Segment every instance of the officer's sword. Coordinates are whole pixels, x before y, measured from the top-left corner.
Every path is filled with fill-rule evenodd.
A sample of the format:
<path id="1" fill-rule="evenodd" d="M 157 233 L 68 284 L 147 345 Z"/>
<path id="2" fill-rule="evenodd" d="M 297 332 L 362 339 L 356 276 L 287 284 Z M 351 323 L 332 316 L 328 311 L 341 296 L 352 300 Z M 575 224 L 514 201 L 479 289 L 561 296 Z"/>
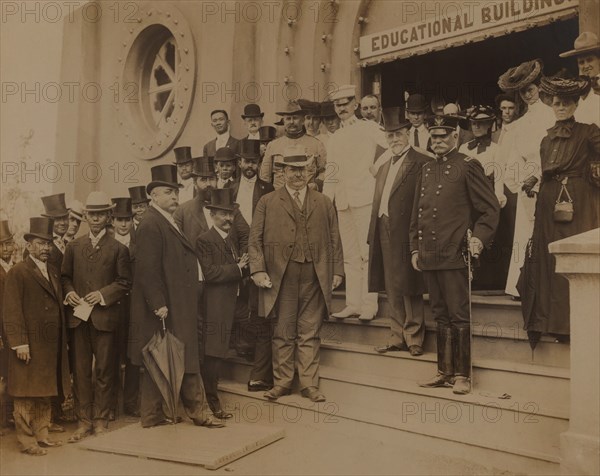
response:
<path id="1" fill-rule="evenodd" d="M 472 286 L 473 272 L 471 250 L 470 246 L 472 235 L 472 230 L 467 228 L 467 254 L 468 280 L 468 294 L 469 316 L 469 327 L 470 331 L 469 335 L 470 341 L 470 371 L 471 391 L 473 390 L 473 386 L 474 382 L 473 373 L 472 359 L 473 351 L 473 341 L 472 337 L 473 333 L 472 324 L 472 297 L 471 299 Z"/>

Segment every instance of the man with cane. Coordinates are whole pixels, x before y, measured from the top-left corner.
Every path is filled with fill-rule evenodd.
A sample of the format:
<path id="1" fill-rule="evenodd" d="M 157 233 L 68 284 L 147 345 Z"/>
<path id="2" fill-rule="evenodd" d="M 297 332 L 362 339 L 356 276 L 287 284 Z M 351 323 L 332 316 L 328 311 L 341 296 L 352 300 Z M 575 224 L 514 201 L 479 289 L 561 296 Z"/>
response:
<path id="1" fill-rule="evenodd" d="M 431 146 L 436 159 L 423 165 L 418 178 L 409 234 L 412 266 L 422 272 L 428 287 L 432 314 L 437 324 L 437 346 L 438 370 L 434 377 L 418 384 L 424 387 L 441 387 L 453 385 L 453 393 L 466 394 L 470 392 L 471 361 L 471 341 L 469 265 L 470 257 L 478 257 L 484 246 L 491 244 L 499 219 L 499 203 L 480 163 L 456 150 L 458 117 L 441 115 L 428 118 L 427 124 L 431 138 Z M 467 261 L 463 256 L 467 234 L 470 229 L 474 230 L 466 245 Z"/>

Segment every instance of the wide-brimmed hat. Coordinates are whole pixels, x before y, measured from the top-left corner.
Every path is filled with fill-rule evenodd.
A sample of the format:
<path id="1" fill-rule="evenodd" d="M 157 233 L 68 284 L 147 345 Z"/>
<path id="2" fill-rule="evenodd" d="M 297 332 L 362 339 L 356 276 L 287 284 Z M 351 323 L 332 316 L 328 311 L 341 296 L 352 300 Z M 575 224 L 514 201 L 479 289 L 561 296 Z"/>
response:
<path id="1" fill-rule="evenodd" d="M 384 126 L 384 130 L 387 132 L 393 132 L 405 128 L 409 128 L 412 126 L 410 121 L 406 118 L 403 109 L 400 107 L 388 107 L 382 109 L 382 113 Z"/>
<path id="2" fill-rule="evenodd" d="M 145 186 L 135 186 L 128 189 L 130 196 L 132 200 L 132 204 L 147 203 L 151 200 L 147 197 L 146 188 Z"/>
<path id="3" fill-rule="evenodd" d="M 69 214 L 72 218 L 73 217 L 79 221 L 83 221 L 83 205 L 80 201 L 76 200 L 72 200 L 69 205 L 70 210 Z"/>
<path id="4" fill-rule="evenodd" d="M 194 159 L 194 168 L 191 174 L 196 177 L 215 177 L 214 160 L 210 157 L 199 157 Z"/>
<path id="5" fill-rule="evenodd" d="M 293 115 L 301 114 L 305 116 L 306 112 L 300 105 L 297 100 L 293 100 L 286 103 L 285 110 L 281 111 L 275 113 L 280 116 Z"/>
<path id="6" fill-rule="evenodd" d="M 472 122 L 493 121 L 496 117 L 494 109 L 488 106 L 484 105 L 477 105 L 472 108 L 466 116 L 467 119 Z"/>
<path id="7" fill-rule="evenodd" d="M 8 224 L 8 220 L 3 220 L 1 221 L 0 222 L 0 243 L 8 241 L 12 239 L 14 235 L 10 230 Z"/>
<path id="8" fill-rule="evenodd" d="M 240 141 L 240 146 L 238 156 L 239 157 L 249 160 L 260 160 L 260 140 L 244 139 Z"/>
<path id="9" fill-rule="evenodd" d="M 460 119 L 458 116 L 448 115 L 434 115 L 429 117 L 425 121 L 426 125 L 430 134 L 438 134 L 442 131 L 443 136 L 449 132 L 456 131 Z"/>
<path id="10" fill-rule="evenodd" d="M 270 142 L 276 138 L 277 130 L 275 127 L 271 126 L 261 126 L 259 129 L 259 138 L 260 142 Z"/>
<path id="11" fill-rule="evenodd" d="M 232 161 L 236 160 L 235 153 L 232 148 L 226 147 L 222 147 L 217 150 L 215 156 L 214 161 L 217 162 L 223 162 Z"/>
<path id="12" fill-rule="evenodd" d="M 549 96 L 547 97 L 561 96 L 574 97 L 578 98 L 586 94 L 589 92 L 590 82 L 584 77 L 574 78 L 563 77 L 559 75 L 560 76 L 546 77 L 542 78 L 540 85 L 540 93 Z"/>
<path id="13" fill-rule="evenodd" d="M 152 181 L 145 187 L 148 194 L 156 187 L 161 186 L 178 189 L 184 186 L 178 182 L 177 169 L 176 165 L 159 165 L 151 168 L 151 173 Z"/>
<path id="14" fill-rule="evenodd" d="M 511 68 L 501 75 L 498 81 L 498 86 L 505 92 L 517 91 L 527 86 L 537 80 L 542 73 L 543 67 L 543 62 L 539 59 L 536 59 L 522 63 L 518 66 Z"/>
<path id="15" fill-rule="evenodd" d="M 204 205 L 205 208 L 210 209 L 233 211 L 239 207 L 238 203 L 234 203 L 233 194 L 233 189 L 229 188 L 225 188 L 221 189 L 212 189 L 210 192 L 210 203 Z"/>
<path id="16" fill-rule="evenodd" d="M 306 148 L 300 145 L 293 145 L 285 148 L 282 156 L 276 156 L 276 164 L 283 166 L 304 167 L 311 164 L 313 160 L 313 156 L 309 156 L 306 151 Z"/>
<path id="17" fill-rule="evenodd" d="M 49 217 L 30 217 L 30 225 L 29 232 L 24 234 L 24 238 L 27 242 L 33 238 L 38 238 L 42 239 L 46 241 L 53 241 L 53 232 L 54 220 Z"/>
<path id="18" fill-rule="evenodd" d="M 66 205 L 64 193 L 60 193 L 52 195 L 43 197 L 41 198 L 45 211 L 42 215 L 42 217 L 54 218 L 58 218 L 66 216 L 69 214 L 69 210 Z"/>
<path id="19" fill-rule="evenodd" d="M 325 101 L 321 103 L 320 104 L 320 108 L 319 115 L 321 118 L 336 117 L 337 117 L 334 106 L 333 101 Z"/>
<path id="20" fill-rule="evenodd" d="M 356 86 L 348 84 L 346 85 L 342 85 L 338 87 L 330 93 L 328 99 L 333 102 L 334 102 L 346 99 L 350 100 L 352 98 L 356 97 Z"/>
<path id="21" fill-rule="evenodd" d="M 574 49 L 565 52 L 558 55 L 562 58 L 587 54 L 595 52 L 596 53 L 600 53 L 600 42 L 597 35 L 592 32 L 585 31 L 580 34 L 576 39 L 574 43 Z"/>
<path id="22" fill-rule="evenodd" d="M 106 193 L 101 191 L 92 191 L 88 196 L 85 204 L 83 208 L 83 212 L 100 212 L 105 211 L 112 210 L 115 206 L 111 201 Z"/>
<path id="23" fill-rule="evenodd" d="M 118 218 L 133 218 L 132 205 L 132 201 L 130 197 L 119 197 L 117 198 L 111 198 L 112 202 L 115 206 L 113 213 L 113 217 Z"/>
<path id="24" fill-rule="evenodd" d="M 188 163 L 193 161 L 192 153 L 191 152 L 191 147 L 187 146 L 183 146 L 181 147 L 177 147 L 173 149 L 175 154 L 176 160 L 173 164 L 176 165 L 180 165 Z"/>
<path id="25" fill-rule="evenodd" d="M 300 98 L 299 100 L 298 98 L 298 103 L 303 110 L 304 110 L 307 115 L 318 116 L 319 116 L 320 108 L 320 103 L 318 102 Z"/>
<path id="26" fill-rule="evenodd" d="M 278 121 L 274 122 L 274 125 L 278 126 L 282 126 L 284 125 L 283 118 L 282 116 Z"/>
<path id="27" fill-rule="evenodd" d="M 258 104 L 250 103 L 250 104 L 245 105 L 243 114 L 241 115 L 242 119 L 249 118 L 264 117 L 264 113 L 261 110 L 259 105 Z"/>
<path id="28" fill-rule="evenodd" d="M 416 112 L 414 113 L 422 112 L 426 111 L 428 107 L 426 100 L 424 96 L 420 94 L 413 94 L 408 97 L 406 104 L 406 111 L 411 112 Z"/>

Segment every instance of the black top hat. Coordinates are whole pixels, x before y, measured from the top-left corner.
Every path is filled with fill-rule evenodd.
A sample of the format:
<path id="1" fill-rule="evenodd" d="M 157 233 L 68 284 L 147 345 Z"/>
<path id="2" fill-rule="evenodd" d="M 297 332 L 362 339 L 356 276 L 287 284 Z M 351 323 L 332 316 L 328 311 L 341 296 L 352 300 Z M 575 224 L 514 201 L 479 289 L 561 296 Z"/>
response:
<path id="1" fill-rule="evenodd" d="M 244 108 L 244 112 L 241 116 L 243 119 L 248 118 L 260 117 L 260 118 L 264 117 L 264 113 L 261 110 L 259 105 L 258 104 L 250 103 L 252 104 L 247 104 Z"/>
<path id="2" fill-rule="evenodd" d="M 450 132 L 456 131 L 458 124 L 459 126 L 460 117 L 451 115 L 436 115 L 426 118 L 426 125 L 430 133 L 431 134 L 435 133 L 439 133 L 439 130 L 443 130 L 444 135 Z"/>
<path id="3" fill-rule="evenodd" d="M 187 146 L 183 146 L 179 147 L 173 149 L 175 154 L 176 160 L 175 165 L 180 165 L 194 161 L 191 152 L 191 147 Z"/>
<path id="4" fill-rule="evenodd" d="M 217 150 L 216 153 L 214 160 L 216 162 L 234 161 L 235 159 L 235 153 L 231 148 L 227 147 L 222 147 Z"/>
<path id="5" fill-rule="evenodd" d="M 148 194 L 156 187 L 161 186 L 173 188 L 181 188 L 184 186 L 178 183 L 177 178 L 177 169 L 175 165 L 159 165 L 151 168 L 151 173 L 152 181 L 147 185 L 146 190 Z"/>
<path id="6" fill-rule="evenodd" d="M 118 218 L 129 218 L 133 217 L 132 206 L 132 202 L 131 198 L 127 197 L 120 197 L 118 198 L 112 198 L 111 200 L 114 205 L 115 203 L 115 207 L 113 210 L 113 217 Z"/>
<path id="7" fill-rule="evenodd" d="M 511 68 L 499 77 L 498 86 L 505 92 L 517 91 L 536 81 L 542 74 L 543 64 L 541 60 L 537 59 L 522 63 L 518 66 Z"/>
<path id="8" fill-rule="evenodd" d="M 383 119 L 384 123 L 384 128 L 386 132 L 393 132 L 405 128 L 411 128 L 411 123 L 405 116 L 403 111 L 401 107 L 389 107 L 382 110 Z"/>
<path id="9" fill-rule="evenodd" d="M 260 160 L 260 141 L 258 140 L 244 139 L 240 141 L 239 157 L 250 160 Z"/>
<path id="10" fill-rule="evenodd" d="M 0 242 L 4 242 L 8 241 L 12 239 L 14 235 L 11 232 L 8 225 L 8 221 L 7 220 L 3 220 L 1 221 L 0 222 Z"/>
<path id="11" fill-rule="evenodd" d="M 275 139 L 276 137 L 277 130 L 275 127 L 271 126 L 263 126 L 259 128 L 259 138 L 260 142 L 269 142 Z"/>
<path id="12" fill-rule="evenodd" d="M 320 108 L 319 115 L 321 118 L 332 117 L 337 117 L 334 106 L 333 101 L 325 101 L 320 104 Z"/>
<path id="13" fill-rule="evenodd" d="M 191 174 L 198 177 L 215 177 L 214 163 L 213 158 L 209 157 L 199 157 L 194 159 L 194 169 Z"/>
<path id="14" fill-rule="evenodd" d="M 427 110 L 427 103 L 424 96 L 420 94 L 413 94 L 408 97 L 406 104 L 406 110 L 410 112 L 423 112 Z"/>
<path id="15" fill-rule="evenodd" d="M 29 241 L 33 238 L 39 238 L 48 241 L 53 241 L 53 230 L 54 220 L 49 217 L 31 217 L 30 220 L 30 228 L 29 232 L 24 234 L 24 240 Z"/>
<path id="16" fill-rule="evenodd" d="M 239 207 L 238 203 L 234 203 L 233 194 L 233 188 L 225 188 L 223 189 L 215 189 L 211 190 L 210 195 L 210 204 L 206 204 L 204 208 L 213 209 L 217 209 L 222 210 L 233 211 Z"/>
<path id="17" fill-rule="evenodd" d="M 58 194 L 42 197 L 41 198 L 46 212 L 42 214 L 43 217 L 54 218 L 58 218 L 63 217 L 69 214 L 69 210 L 66 206 L 65 197 L 65 193 L 60 193 Z"/>
<path id="18" fill-rule="evenodd" d="M 150 200 L 147 196 L 146 191 L 146 187 L 142 186 L 137 186 L 135 187 L 130 187 L 128 190 L 133 204 L 146 203 L 150 202 Z"/>

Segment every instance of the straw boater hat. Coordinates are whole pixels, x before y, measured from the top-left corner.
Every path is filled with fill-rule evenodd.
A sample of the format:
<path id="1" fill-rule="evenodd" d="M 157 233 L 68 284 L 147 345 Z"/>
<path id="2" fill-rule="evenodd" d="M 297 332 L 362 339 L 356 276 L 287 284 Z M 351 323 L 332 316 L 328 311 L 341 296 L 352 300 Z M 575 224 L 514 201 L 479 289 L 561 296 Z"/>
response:
<path id="1" fill-rule="evenodd" d="M 410 121 L 406 118 L 404 112 L 401 107 L 389 107 L 382 110 L 383 119 L 384 123 L 384 130 L 387 132 L 392 132 L 400 130 L 404 128 L 410 129 L 412 125 Z"/>
<path id="2" fill-rule="evenodd" d="M 83 221 L 83 205 L 80 201 L 76 200 L 74 200 L 70 202 L 70 216 L 73 217 L 79 221 Z"/>
<path id="3" fill-rule="evenodd" d="M 241 115 L 242 119 L 249 118 L 264 117 L 264 113 L 261 110 L 259 105 L 251 103 L 252 104 L 247 104 L 244 108 L 244 113 Z"/>
<path id="4" fill-rule="evenodd" d="M 160 186 L 178 189 L 184 186 L 177 181 L 177 167 L 174 165 L 159 165 L 151 168 L 151 174 L 152 180 L 146 187 L 146 192 L 150 194 L 153 189 Z"/>
<path id="5" fill-rule="evenodd" d="M 305 148 L 300 145 L 293 145 L 285 148 L 283 156 L 276 156 L 275 163 L 281 166 L 303 167 L 307 166 L 311 164 L 313 160 L 313 156 L 308 156 Z"/>
<path id="6" fill-rule="evenodd" d="M 564 58 L 574 56 L 578 56 L 593 53 L 600 55 L 600 42 L 597 35 L 591 32 L 585 32 L 581 33 L 577 38 L 574 43 L 574 49 L 560 54 L 559 57 Z"/>
<path id="7" fill-rule="evenodd" d="M 240 206 L 236 203 L 234 203 L 233 194 L 233 189 L 229 188 L 222 189 L 215 189 L 211 190 L 210 203 L 204 205 L 206 209 L 234 211 Z"/>
<path id="8" fill-rule="evenodd" d="M 510 92 L 517 91 L 536 81 L 542 74 L 543 64 L 540 58 L 522 63 L 518 66 L 511 68 L 499 77 L 498 86 L 505 92 Z"/>
<path id="9" fill-rule="evenodd" d="M 8 221 L 7 220 L 4 220 L 0 221 L 0 243 L 8 241 L 12 239 L 14 235 L 10 230 L 8 225 Z"/>
<path id="10" fill-rule="evenodd" d="M 130 197 L 119 197 L 117 198 L 111 198 L 112 202 L 115 206 L 113 213 L 113 217 L 118 218 L 133 218 L 132 206 L 132 202 Z"/>
<path id="11" fill-rule="evenodd" d="M 83 208 L 83 212 L 100 212 L 112 210 L 115 206 L 111 201 L 108 196 L 105 192 L 97 191 L 93 191 L 88 195 L 85 206 Z"/>
<path id="12" fill-rule="evenodd" d="M 66 206 L 65 197 L 65 193 L 61 193 L 52 195 L 49 196 L 41 197 L 42 202 L 46 212 L 42 214 L 43 217 L 54 218 L 59 218 L 67 216 L 69 214 L 69 210 Z"/>
<path id="13" fill-rule="evenodd" d="M 30 227 L 29 232 L 24 234 L 24 240 L 29 241 L 34 238 L 39 238 L 46 241 L 53 241 L 53 219 L 49 217 L 31 217 L 30 220 Z"/>

